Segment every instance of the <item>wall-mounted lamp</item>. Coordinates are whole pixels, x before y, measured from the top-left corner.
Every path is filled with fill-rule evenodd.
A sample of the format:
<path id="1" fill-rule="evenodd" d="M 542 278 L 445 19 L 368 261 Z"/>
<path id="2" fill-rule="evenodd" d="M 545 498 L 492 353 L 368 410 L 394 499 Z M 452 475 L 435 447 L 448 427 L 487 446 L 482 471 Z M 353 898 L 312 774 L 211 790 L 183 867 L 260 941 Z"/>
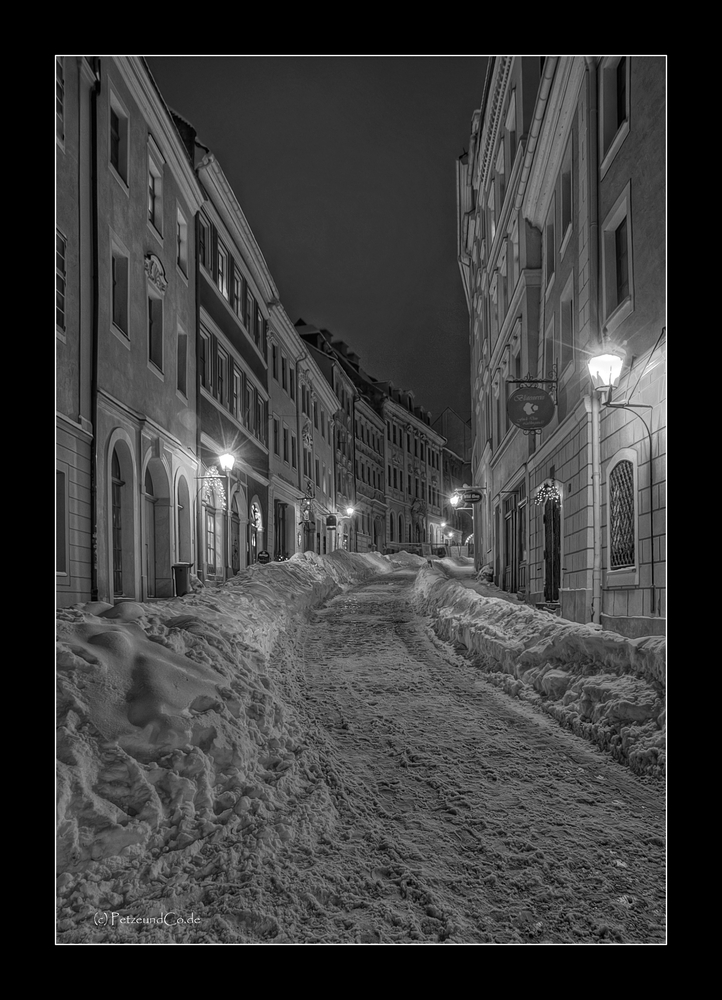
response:
<path id="1" fill-rule="evenodd" d="M 592 357 L 588 362 L 588 367 L 594 388 L 609 402 L 612 389 L 618 385 L 626 354 L 624 348 L 608 347 L 602 352 Z"/>

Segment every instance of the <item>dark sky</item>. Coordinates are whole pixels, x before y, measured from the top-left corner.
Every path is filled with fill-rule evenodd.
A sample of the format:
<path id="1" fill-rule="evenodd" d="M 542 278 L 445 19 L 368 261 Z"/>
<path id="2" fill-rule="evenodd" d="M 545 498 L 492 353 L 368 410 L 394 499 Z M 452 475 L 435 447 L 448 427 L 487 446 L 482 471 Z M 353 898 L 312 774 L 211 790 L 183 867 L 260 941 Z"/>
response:
<path id="1" fill-rule="evenodd" d="M 289 317 L 328 329 L 360 355 L 363 368 L 374 377 L 414 391 L 416 403 L 431 410 L 433 419 L 448 405 L 466 420 L 470 414 L 468 318 L 456 257 L 456 160 L 468 146 L 472 113 L 481 102 L 486 56 L 153 56 L 146 59 L 167 104 L 193 124 L 200 140 L 214 152 L 238 199 L 266 259 Z"/>

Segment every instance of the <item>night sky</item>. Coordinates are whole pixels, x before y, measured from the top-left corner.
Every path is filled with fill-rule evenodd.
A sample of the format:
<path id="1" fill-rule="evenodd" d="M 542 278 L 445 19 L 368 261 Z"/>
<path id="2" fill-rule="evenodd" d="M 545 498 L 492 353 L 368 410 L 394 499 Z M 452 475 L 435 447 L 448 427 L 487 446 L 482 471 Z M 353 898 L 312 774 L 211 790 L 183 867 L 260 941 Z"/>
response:
<path id="1" fill-rule="evenodd" d="M 362 367 L 373 377 L 413 390 L 416 403 L 432 411 L 432 420 L 450 405 L 464 420 L 470 416 L 468 318 L 456 257 L 456 161 L 468 147 L 472 113 L 480 105 L 487 59 L 480 56 L 156 56 L 146 58 L 166 103 L 194 125 L 200 141 L 215 154 L 253 230 L 292 323 L 299 319 L 330 331 L 360 355 Z"/>

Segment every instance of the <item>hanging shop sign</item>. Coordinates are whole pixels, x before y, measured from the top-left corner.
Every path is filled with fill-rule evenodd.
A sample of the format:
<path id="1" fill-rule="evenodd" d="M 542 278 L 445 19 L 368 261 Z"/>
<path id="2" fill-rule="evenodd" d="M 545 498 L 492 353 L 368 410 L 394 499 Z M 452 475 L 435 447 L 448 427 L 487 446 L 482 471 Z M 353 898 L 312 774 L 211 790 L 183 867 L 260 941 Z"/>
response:
<path id="1" fill-rule="evenodd" d="M 525 386 L 514 391 L 510 396 L 507 403 L 507 412 L 510 420 L 517 426 L 525 430 L 539 429 L 547 425 L 554 415 L 555 405 L 551 395 L 546 390 L 532 386 Z"/>
<path id="2" fill-rule="evenodd" d="M 483 498 L 483 494 L 476 490 L 471 489 L 469 490 L 464 490 L 459 493 L 460 498 L 463 503 L 471 503 L 473 504 L 481 502 Z"/>
<path id="3" fill-rule="evenodd" d="M 262 564 L 266 564 L 270 562 L 271 558 L 270 554 L 267 550 L 263 550 L 258 553 L 257 561 Z"/>
<path id="4" fill-rule="evenodd" d="M 337 517 L 334 515 L 328 515 L 326 519 L 326 526 L 328 530 L 336 530 L 337 526 Z"/>

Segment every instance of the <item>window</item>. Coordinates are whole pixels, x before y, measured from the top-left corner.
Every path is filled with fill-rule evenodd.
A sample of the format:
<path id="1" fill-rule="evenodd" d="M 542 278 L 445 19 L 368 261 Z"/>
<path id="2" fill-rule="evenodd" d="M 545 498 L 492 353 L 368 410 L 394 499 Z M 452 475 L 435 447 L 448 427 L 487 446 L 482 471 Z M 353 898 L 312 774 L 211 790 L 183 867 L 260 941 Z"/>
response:
<path id="1" fill-rule="evenodd" d="M 205 269 L 210 272 L 211 267 L 210 252 L 210 226 L 203 218 L 199 218 L 198 237 L 198 252 L 200 262 Z"/>
<path id="2" fill-rule="evenodd" d="M 570 138 L 562 165 L 560 198 L 561 202 L 561 246 L 560 253 L 563 253 L 571 233 L 572 223 L 572 145 Z"/>
<path id="3" fill-rule="evenodd" d="M 280 423 L 277 417 L 273 417 L 273 450 L 275 454 L 280 455 Z"/>
<path id="4" fill-rule="evenodd" d="M 200 371 L 201 385 L 208 389 L 211 383 L 210 337 L 208 333 L 202 330 L 200 336 Z"/>
<path id="5" fill-rule="evenodd" d="M 206 569 L 208 574 L 214 575 L 216 571 L 216 536 L 215 513 L 212 509 L 205 508 L 206 560 Z"/>
<path id="6" fill-rule="evenodd" d="M 604 321 L 610 333 L 618 326 L 634 311 L 632 252 L 633 247 L 630 206 L 630 186 L 629 183 L 602 224 L 602 292 Z"/>
<path id="7" fill-rule="evenodd" d="M 505 123 L 507 135 L 509 167 L 510 172 L 513 169 L 517 147 L 516 103 L 516 90 L 511 92 Z"/>
<path id="8" fill-rule="evenodd" d="M 158 234 L 162 236 L 162 196 L 163 192 L 162 175 L 162 161 L 149 141 L 148 154 L 148 221 Z"/>
<path id="9" fill-rule="evenodd" d="M 629 570 L 636 571 L 637 561 L 637 520 L 636 497 L 637 492 L 636 455 L 631 449 L 624 449 L 611 460 L 608 478 L 608 571 L 622 571 L 614 576 L 618 582 L 634 582 L 629 575 Z M 627 577 L 622 573 L 627 570 Z"/>
<path id="10" fill-rule="evenodd" d="M 179 327 L 177 342 L 177 390 L 187 397 L 187 365 L 188 337 Z"/>
<path id="11" fill-rule="evenodd" d="M 110 94 L 110 130 L 109 139 L 110 145 L 109 156 L 111 167 L 119 179 L 127 186 L 129 174 L 128 166 L 129 158 L 129 147 L 128 140 L 129 130 L 127 113 L 115 93 L 111 89 Z"/>
<path id="12" fill-rule="evenodd" d="M 56 470 L 56 573 L 66 575 L 68 569 L 67 546 L 67 477 L 64 471 Z"/>
<path id="13" fill-rule="evenodd" d="M 544 344 L 543 366 L 546 373 L 547 377 L 551 377 L 551 373 L 554 365 L 558 363 L 557 348 L 555 340 L 555 328 L 554 315 L 552 314 L 550 322 L 545 331 Z"/>
<path id="14" fill-rule="evenodd" d="M 574 335 L 574 311 L 573 288 L 573 276 L 571 276 L 562 296 L 560 304 L 560 328 L 561 354 L 559 375 L 563 372 L 567 365 L 573 361 Z"/>
<path id="15" fill-rule="evenodd" d="M 227 354 L 223 351 L 219 349 L 217 355 L 216 388 L 216 394 L 217 398 L 221 404 L 226 405 L 226 397 L 228 382 L 228 368 L 229 360 Z"/>
<path id="16" fill-rule="evenodd" d="M 62 57 L 56 57 L 56 138 L 62 142 L 64 139 L 64 128 L 65 120 L 64 116 L 65 96 L 64 66 Z"/>
<path id="17" fill-rule="evenodd" d="M 629 131 L 629 87 L 630 59 L 626 57 L 610 57 L 602 61 L 600 69 L 600 154 L 602 159 L 601 172 L 605 173 Z"/>
<path id="18" fill-rule="evenodd" d="M 128 279 L 129 265 L 128 256 L 118 244 L 113 243 L 111 247 L 111 313 L 113 325 L 127 337 L 129 333 L 128 320 Z"/>
<path id="19" fill-rule="evenodd" d="M 291 399 L 295 401 L 295 371 L 291 366 L 289 369 L 289 394 Z"/>
<path id="20" fill-rule="evenodd" d="M 252 326 L 255 314 L 255 301 L 251 291 L 246 284 L 246 299 L 245 314 L 244 318 L 246 327 L 249 333 L 253 336 Z"/>
<path id="21" fill-rule="evenodd" d="M 283 430 L 283 458 L 284 462 L 289 462 L 289 433 L 288 429 L 284 425 Z M 294 468 L 295 466 L 295 460 L 294 462 Z"/>
<path id="22" fill-rule="evenodd" d="M 161 298 L 149 293 L 148 300 L 148 359 L 159 371 L 163 371 L 163 302 Z"/>
<path id="23" fill-rule="evenodd" d="M 244 388 L 243 422 L 246 427 L 250 430 L 255 430 L 252 426 L 252 422 L 254 415 L 254 405 L 253 401 L 254 389 L 246 378 Z"/>
<path id="24" fill-rule="evenodd" d="M 228 251 L 219 239 L 217 249 L 217 258 L 216 281 L 217 286 L 223 296 L 228 299 L 229 295 L 228 280 L 228 272 L 229 262 Z"/>
<path id="25" fill-rule="evenodd" d="M 241 403 L 242 393 L 242 375 L 234 366 L 232 384 L 232 390 L 231 411 L 236 418 L 240 420 L 240 415 L 239 408 Z"/>
<path id="26" fill-rule="evenodd" d="M 272 373 L 273 377 L 277 382 L 278 378 L 278 352 L 277 347 L 274 343 L 271 348 L 272 368 Z"/>
<path id="27" fill-rule="evenodd" d="M 555 269 L 555 255 L 556 251 L 555 238 L 555 204 L 553 199 L 552 204 L 549 210 L 545 227 L 544 255 L 546 280 L 545 285 L 548 293 L 554 277 Z"/>
<path id="28" fill-rule="evenodd" d="M 291 464 L 294 469 L 297 467 L 297 439 L 295 434 L 291 434 Z"/>
<path id="29" fill-rule="evenodd" d="M 67 278 L 66 261 L 67 241 L 65 237 L 60 231 L 56 230 L 56 329 L 64 332 L 66 328 L 66 292 Z"/>
<path id="30" fill-rule="evenodd" d="M 287 390 L 288 379 L 287 378 L 287 362 L 286 358 L 282 354 L 281 359 L 281 384 L 284 390 Z"/>
<path id="31" fill-rule="evenodd" d="M 179 207 L 177 211 L 176 230 L 176 258 L 177 264 L 184 275 L 188 276 L 188 228 L 186 220 Z"/>
<path id="32" fill-rule="evenodd" d="M 241 274 L 238 269 L 234 265 L 233 276 L 233 310 L 242 321 L 243 317 L 243 305 L 244 301 L 243 284 L 243 279 Z"/>

